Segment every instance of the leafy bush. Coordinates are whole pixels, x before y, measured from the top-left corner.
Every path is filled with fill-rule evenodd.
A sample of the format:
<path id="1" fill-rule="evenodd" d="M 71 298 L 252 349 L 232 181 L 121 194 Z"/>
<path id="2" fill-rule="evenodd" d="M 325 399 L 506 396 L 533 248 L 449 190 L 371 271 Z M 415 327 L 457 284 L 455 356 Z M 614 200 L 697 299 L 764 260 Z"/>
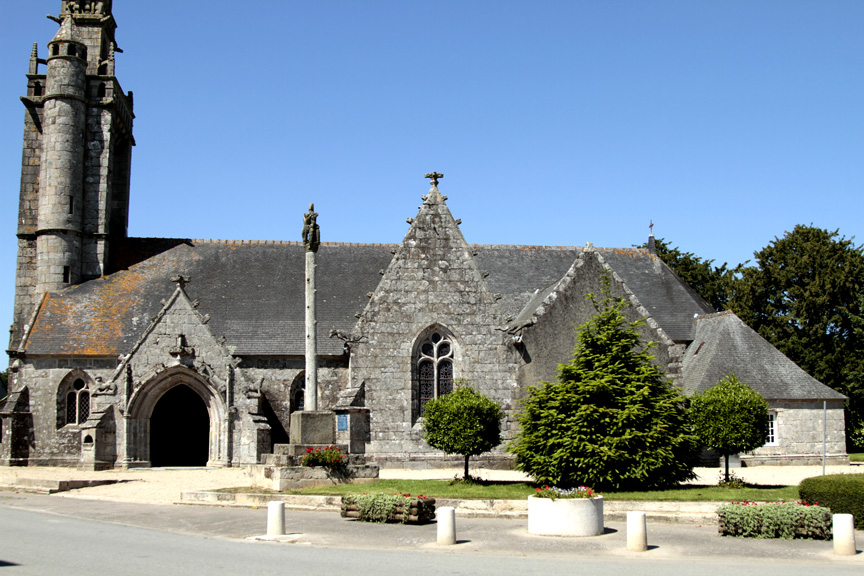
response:
<path id="1" fill-rule="evenodd" d="M 502 412 L 497 403 L 471 388 L 466 380 L 457 380 L 455 390 L 426 403 L 423 417 L 424 439 L 430 446 L 442 450 L 448 454 L 459 454 L 464 456 L 464 479 L 469 480 L 469 458 L 473 455 L 478 455 L 488 451 L 500 444 L 500 436 Z"/>
<path id="2" fill-rule="evenodd" d="M 723 472 L 721 472 L 717 484 L 718 488 L 733 490 L 739 490 L 745 488 L 746 484 L 743 479 L 739 477 L 733 472 L 729 472 L 725 477 Z"/>
<path id="3" fill-rule="evenodd" d="M 832 538 L 832 514 L 826 507 L 797 503 L 773 503 L 759 504 L 752 502 L 734 502 L 719 507 L 717 511 L 719 519 L 719 532 L 725 536 L 750 537 L 754 538 L 815 539 L 826 540 Z"/>
<path id="4" fill-rule="evenodd" d="M 387 521 L 396 511 L 398 507 L 408 508 L 411 499 L 400 494 L 389 495 L 383 494 L 364 494 L 356 497 L 356 501 L 360 510 L 360 520 L 365 521 L 383 523 Z M 408 514 L 403 514 L 403 518 L 407 519 Z"/>
<path id="5" fill-rule="evenodd" d="M 521 429 L 509 450 L 516 454 L 516 468 L 534 477 L 534 482 L 566 487 L 588 484 L 602 490 L 635 490 L 665 487 L 693 477 L 692 469 L 697 443 L 688 426 L 683 398 L 642 348 L 638 331 L 641 321 L 628 322 L 621 311 L 630 303 L 622 298 L 611 298 L 607 277 L 602 305 L 591 295 L 597 314 L 581 326 L 573 359 L 567 364 L 559 365 L 558 381 L 541 383 L 529 390 L 518 418 Z"/>
<path id="6" fill-rule="evenodd" d="M 761 395 L 732 374 L 730 374 L 703 393 L 694 395 L 691 399 L 690 408 L 691 420 L 696 434 L 703 445 L 716 450 L 725 457 L 725 481 L 729 482 L 729 455 L 758 448 L 765 443 L 768 431 L 768 404 Z"/>
<path id="7" fill-rule="evenodd" d="M 854 515 L 856 529 L 864 529 L 864 474 L 835 474 L 804 479 L 798 486 L 800 500 L 815 503 L 830 509 L 833 514 L 845 513 Z"/>
<path id="8" fill-rule="evenodd" d="M 576 499 L 593 498 L 599 496 L 593 489 L 585 486 L 580 486 L 576 488 L 566 489 L 546 485 L 536 488 L 535 497 L 554 499 Z"/>
<path id="9" fill-rule="evenodd" d="M 308 447 L 304 456 L 301 462 L 303 466 L 321 466 L 329 468 L 332 470 L 344 470 L 347 465 L 348 456 L 341 451 L 338 447 L 332 446 L 315 449 Z"/>

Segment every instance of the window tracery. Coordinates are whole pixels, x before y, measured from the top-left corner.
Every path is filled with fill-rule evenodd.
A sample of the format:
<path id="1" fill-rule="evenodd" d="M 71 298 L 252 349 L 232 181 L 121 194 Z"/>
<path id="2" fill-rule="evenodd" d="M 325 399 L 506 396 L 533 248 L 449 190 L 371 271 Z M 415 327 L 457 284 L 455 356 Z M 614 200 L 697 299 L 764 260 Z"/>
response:
<path id="1" fill-rule="evenodd" d="M 65 411 L 63 421 L 63 425 L 76 424 L 83 424 L 89 418 L 90 412 L 90 396 L 89 389 L 83 380 L 79 378 L 73 382 L 65 394 Z"/>
<path id="2" fill-rule="evenodd" d="M 444 332 L 436 330 L 420 342 L 417 358 L 417 382 L 419 403 L 418 408 L 418 416 L 422 416 L 426 403 L 431 400 L 452 392 L 453 388 L 454 368 L 454 349 L 452 341 Z"/>

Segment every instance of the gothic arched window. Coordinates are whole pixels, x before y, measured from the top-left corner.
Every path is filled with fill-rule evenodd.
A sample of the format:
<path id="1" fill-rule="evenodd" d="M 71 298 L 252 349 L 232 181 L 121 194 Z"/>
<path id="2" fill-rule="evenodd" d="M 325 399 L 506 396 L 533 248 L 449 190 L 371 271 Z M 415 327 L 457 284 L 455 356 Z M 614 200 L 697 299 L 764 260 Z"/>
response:
<path id="1" fill-rule="evenodd" d="M 416 360 L 418 410 L 417 415 L 422 416 L 425 406 L 428 401 L 448 393 L 452 392 L 454 375 L 454 348 L 451 338 L 441 330 L 436 330 L 420 341 Z"/>
<path id="2" fill-rule="evenodd" d="M 65 425 L 72 424 L 82 424 L 89 418 L 90 412 L 90 398 L 89 389 L 83 380 L 79 378 L 74 381 L 68 388 L 65 394 L 65 412 L 63 422 Z"/>

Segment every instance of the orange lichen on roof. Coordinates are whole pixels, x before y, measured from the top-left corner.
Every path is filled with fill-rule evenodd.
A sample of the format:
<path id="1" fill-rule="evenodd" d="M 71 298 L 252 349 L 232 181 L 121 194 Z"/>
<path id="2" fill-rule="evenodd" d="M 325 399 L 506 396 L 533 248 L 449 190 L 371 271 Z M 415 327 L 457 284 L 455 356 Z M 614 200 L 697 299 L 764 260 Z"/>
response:
<path id="1" fill-rule="evenodd" d="M 182 265 L 177 257 L 164 257 L 148 261 L 102 279 L 94 280 L 58 293 L 52 293 L 47 296 L 35 320 L 25 345 L 25 351 L 30 351 L 31 347 L 50 347 L 52 354 L 74 356 L 116 356 L 127 351 L 130 344 L 127 340 L 137 325 L 140 328 L 149 324 L 150 317 L 140 317 L 147 312 L 142 294 L 144 286 L 173 273 L 182 273 Z M 174 287 L 165 281 L 165 298 L 170 295 Z"/>

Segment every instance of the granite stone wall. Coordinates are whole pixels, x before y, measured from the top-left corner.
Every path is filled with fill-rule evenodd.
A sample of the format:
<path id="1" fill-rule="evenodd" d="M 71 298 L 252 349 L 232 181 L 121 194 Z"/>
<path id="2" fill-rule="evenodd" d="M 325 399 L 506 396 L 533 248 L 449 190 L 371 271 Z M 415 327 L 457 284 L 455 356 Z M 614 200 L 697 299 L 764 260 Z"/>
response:
<path id="1" fill-rule="evenodd" d="M 513 399 L 517 389 L 516 368 L 518 356 L 510 337 L 500 329 L 505 323 L 496 296 L 489 290 L 465 241 L 437 188 L 432 188 L 422 207 L 359 321 L 357 331 L 361 339 L 351 350 L 351 384 L 355 389 L 365 384 L 366 407 L 370 409 L 370 440 L 366 453 L 373 461 L 386 466 L 388 462 L 429 462 L 446 460 L 442 453 L 429 447 L 423 440 L 416 372 L 417 347 L 422 337 L 436 330 L 451 336 L 454 349 L 454 377 L 468 379 L 474 387 L 500 404 L 506 415 L 502 426 L 505 438 L 511 435 L 514 406 Z"/>
<path id="2" fill-rule="evenodd" d="M 769 401 L 770 410 L 776 413 L 777 425 L 777 445 L 766 445 L 746 455 L 742 455 L 742 461 L 751 465 L 774 463 L 780 463 L 802 465 L 815 465 L 821 463 L 823 447 L 823 420 L 827 427 L 826 444 L 826 453 L 833 463 L 838 459 L 848 463 L 845 440 L 845 419 L 843 401 L 832 401 L 827 403 L 827 417 L 821 401 Z"/>

